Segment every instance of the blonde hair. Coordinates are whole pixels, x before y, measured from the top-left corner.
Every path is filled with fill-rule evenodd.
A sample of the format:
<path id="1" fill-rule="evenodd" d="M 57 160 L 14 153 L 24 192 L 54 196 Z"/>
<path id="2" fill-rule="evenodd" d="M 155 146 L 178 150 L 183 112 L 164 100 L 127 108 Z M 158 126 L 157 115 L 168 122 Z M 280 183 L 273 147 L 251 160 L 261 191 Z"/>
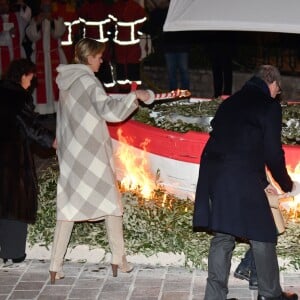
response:
<path id="1" fill-rule="evenodd" d="M 88 61 L 87 57 L 91 55 L 92 56 L 94 56 L 100 53 L 103 53 L 105 49 L 105 44 L 93 39 L 89 38 L 84 38 L 77 42 L 75 46 L 75 52 L 74 61 L 75 63 L 88 65 Z"/>

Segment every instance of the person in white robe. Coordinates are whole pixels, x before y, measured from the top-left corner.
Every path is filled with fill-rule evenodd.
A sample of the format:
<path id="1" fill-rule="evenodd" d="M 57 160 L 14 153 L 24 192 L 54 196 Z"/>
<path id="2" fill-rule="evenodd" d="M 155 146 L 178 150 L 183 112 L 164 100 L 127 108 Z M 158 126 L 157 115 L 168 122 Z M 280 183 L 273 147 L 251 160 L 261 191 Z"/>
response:
<path id="1" fill-rule="evenodd" d="M 57 76 L 56 67 L 62 63 L 67 63 L 66 57 L 62 48 L 60 39 L 64 33 L 66 29 L 63 18 L 59 17 L 53 17 L 52 10 L 51 1 L 47 0 L 42 0 L 40 8 L 40 14 L 32 19 L 26 30 L 27 37 L 32 41 L 32 45 L 33 51 L 30 59 L 37 65 L 37 86 L 33 93 L 34 100 L 37 112 L 41 114 L 52 114 L 56 112 L 58 97 L 58 88 L 55 82 L 56 74 Z"/>
<path id="2" fill-rule="evenodd" d="M 13 8 L 10 12 L 9 6 L 9 2 L 6 0 L 0 0 L 0 76 L 2 76 L 6 71 L 11 61 L 21 58 L 25 58 L 26 56 L 22 43 L 24 38 L 25 32 L 25 27 L 28 22 L 24 19 L 25 15 L 30 18 L 31 14 L 28 16 L 29 12 L 27 9 L 21 16 L 21 10 L 17 11 L 16 12 Z"/>

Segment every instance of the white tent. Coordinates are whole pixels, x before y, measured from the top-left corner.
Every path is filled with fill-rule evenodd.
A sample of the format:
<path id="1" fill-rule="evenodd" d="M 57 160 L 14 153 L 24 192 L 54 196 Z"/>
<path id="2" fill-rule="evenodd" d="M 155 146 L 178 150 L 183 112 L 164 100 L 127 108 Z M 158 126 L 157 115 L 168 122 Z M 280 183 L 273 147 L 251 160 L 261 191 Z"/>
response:
<path id="1" fill-rule="evenodd" d="M 164 31 L 183 31 L 206 30 L 221 30 L 244 31 L 279 32 L 286 33 L 300 33 L 300 0 L 254 0 L 250 1 L 240 0 L 171 0 L 167 18 L 164 25 Z"/>

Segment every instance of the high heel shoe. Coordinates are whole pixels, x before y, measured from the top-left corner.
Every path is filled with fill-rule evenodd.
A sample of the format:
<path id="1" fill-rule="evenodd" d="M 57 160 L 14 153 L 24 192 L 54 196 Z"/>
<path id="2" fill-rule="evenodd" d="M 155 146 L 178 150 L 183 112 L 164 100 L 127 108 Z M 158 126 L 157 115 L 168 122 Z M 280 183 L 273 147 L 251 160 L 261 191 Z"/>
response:
<path id="1" fill-rule="evenodd" d="M 121 272 L 125 273 L 129 273 L 133 271 L 134 267 L 132 265 L 128 264 L 127 263 L 127 268 L 125 268 L 122 266 L 120 266 L 116 264 L 111 264 L 112 270 L 112 275 L 113 277 L 117 277 L 118 273 L 118 268 Z"/>
<path id="2" fill-rule="evenodd" d="M 122 265 L 115 264 L 111 264 L 112 269 L 112 273 L 113 277 L 117 277 L 118 272 L 118 268 L 121 272 L 125 273 L 129 273 L 133 271 L 134 267 L 130 264 L 127 261 L 126 256 L 123 256 L 122 259 Z"/>
<path id="3" fill-rule="evenodd" d="M 62 272 L 50 271 L 49 270 L 50 276 L 50 282 L 51 284 L 55 284 L 55 280 L 63 279 L 64 278 L 64 274 Z"/>
<path id="4" fill-rule="evenodd" d="M 112 275 L 113 277 L 117 277 L 118 271 L 118 265 L 116 264 L 111 264 L 112 270 Z"/>
<path id="5" fill-rule="evenodd" d="M 58 272 L 50 271 L 49 270 L 50 276 L 50 282 L 51 284 L 55 284 L 56 274 Z"/>

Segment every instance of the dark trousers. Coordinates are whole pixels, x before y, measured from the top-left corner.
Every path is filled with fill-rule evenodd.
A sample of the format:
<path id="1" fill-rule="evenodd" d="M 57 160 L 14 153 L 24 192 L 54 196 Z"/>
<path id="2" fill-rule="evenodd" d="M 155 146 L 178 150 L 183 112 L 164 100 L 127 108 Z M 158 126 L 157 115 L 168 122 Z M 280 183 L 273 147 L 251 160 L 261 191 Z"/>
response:
<path id="1" fill-rule="evenodd" d="M 235 237 L 227 234 L 220 233 L 216 233 L 211 242 L 208 259 L 208 276 L 204 300 L 224 300 L 227 298 L 228 290 L 228 281 L 231 265 L 232 252 L 235 246 Z M 258 283 L 258 294 L 267 297 L 278 297 L 282 292 L 279 279 L 279 270 L 276 251 L 276 244 L 254 241 L 250 241 L 255 261 L 257 271 Z"/>
<path id="2" fill-rule="evenodd" d="M 25 256 L 26 243 L 27 231 L 27 225 L 26 223 L 15 220 L 4 219 L 0 219 L 0 258 L 7 259 L 17 259 L 21 258 Z"/>
<path id="3" fill-rule="evenodd" d="M 133 64 L 121 64 L 117 63 L 116 66 L 116 72 L 117 82 L 120 84 L 124 84 L 133 82 L 137 82 L 141 81 L 140 74 L 140 65 L 139 63 Z"/>
<path id="4" fill-rule="evenodd" d="M 251 247 L 246 251 L 244 258 L 242 258 L 241 262 L 238 267 L 248 271 L 250 272 L 250 278 L 255 278 L 257 277 L 256 270 L 255 262 L 253 254 Z"/>
<path id="5" fill-rule="evenodd" d="M 167 69 L 169 84 L 169 90 L 175 90 L 179 88 L 185 90 L 189 90 L 190 86 L 189 75 L 188 56 L 188 52 L 165 52 L 165 57 Z M 180 80 L 178 85 L 177 76 L 177 71 L 179 74 L 179 76 Z"/>
<path id="6" fill-rule="evenodd" d="M 231 62 L 229 61 L 220 61 L 216 59 L 213 63 L 212 66 L 213 75 L 214 97 L 217 97 L 216 98 L 222 95 L 231 95 L 232 91 L 232 81 L 233 79 Z"/>
<path id="7" fill-rule="evenodd" d="M 232 67 L 232 52 L 231 54 L 232 48 L 225 44 L 216 44 L 211 50 L 212 69 L 213 77 L 214 97 L 218 97 L 222 95 L 231 95 L 232 91 L 233 72 Z"/>
<path id="8" fill-rule="evenodd" d="M 106 61 L 103 61 L 99 70 L 99 71 L 95 73 L 96 77 L 103 83 L 105 87 L 108 86 L 112 86 L 115 84 L 114 81 L 113 77 L 112 68 L 110 62 Z"/>

